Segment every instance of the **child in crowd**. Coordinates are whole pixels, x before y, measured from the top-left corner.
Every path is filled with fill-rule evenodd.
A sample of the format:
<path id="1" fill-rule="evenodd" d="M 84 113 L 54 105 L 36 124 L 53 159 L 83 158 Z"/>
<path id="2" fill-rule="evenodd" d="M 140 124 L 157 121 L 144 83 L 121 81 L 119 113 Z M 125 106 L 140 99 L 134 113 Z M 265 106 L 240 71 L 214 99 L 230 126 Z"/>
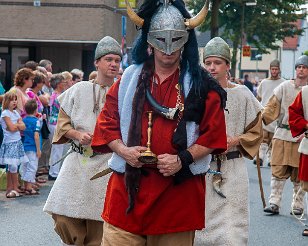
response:
<path id="1" fill-rule="evenodd" d="M 27 163 L 28 159 L 24 151 L 23 145 L 21 141 L 21 136 L 19 132 L 25 130 L 25 126 L 20 115 L 16 110 L 17 104 L 17 96 L 14 91 L 10 91 L 5 93 L 2 104 L 1 125 L 3 129 L 4 137 L 3 142 L 1 146 L 0 153 L 0 164 L 7 166 L 7 185 L 6 198 L 12 198 L 21 196 L 20 192 L 21 192 L 18 188 L 18 168 L 19 164 Z"/>
<path id="2" fill-rule="evenodd" d="M 25 195 L 37 195 L 40 193 L 34 189 L 33 185 L 35 182 L 36 173 L 38 166 L 38 160 L 41 156 L 40 143 L 40 136 L 39 131 L 40 133 L 41 125 L 40 120 L 36 117 L 37 113 L 38 107 L 37 103 L 35 99 L 31 99 L 26 102 L 25 106 L 25 110 L 27 115 L 23 120 L 25 125 L 24 136 L 24 149 L 29 161 L 28 163 L 22 165 L 22 174 L 21 178 L 25 183 Z"/>
<path id="3" fill-rule="evenodd" d="M 50 104 L 50 113 L 49 122 L 50 138 L 52 139 L 56 128 L 60 106 L 58 99 L 57 99 L 60 94 L 67 89 L 67 82 L 61 74 L 54 74 L 51 78 L 50 83 L 54 91 L 51 96 L 49 106 Z M 52 145 L 49 164 L 50 164 L 49 174 L 48 176 L 48 180 L 55 180 L 57 177 L 60 170 L 61 162 L 57 163 L 62 157 L 63 156 L 64 146 L 63 144 L 55 144 L 57 145 L 52 144 Z"/>

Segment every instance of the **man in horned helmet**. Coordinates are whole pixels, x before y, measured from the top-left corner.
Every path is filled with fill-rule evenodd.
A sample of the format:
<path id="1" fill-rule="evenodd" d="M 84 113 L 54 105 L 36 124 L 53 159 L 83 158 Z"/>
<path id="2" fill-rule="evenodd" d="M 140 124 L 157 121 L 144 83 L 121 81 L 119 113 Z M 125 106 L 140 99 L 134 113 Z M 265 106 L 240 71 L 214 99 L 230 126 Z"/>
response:
<path id="1" fill-rule="evenodd" d="M 193 245 L 195 230 L 204 228 L 205 190 L 205 180 L 204 175 L 208 170 L 212 152 L 220 153 L 226 149 L 226 138 L 223 109 L 225 105 L 226 94 L 216 81 L 199 65 L 198 50 L 194 28 L 205 19 L 208 2 L 198 16 L 191 18 L 182 0 L 168 1 L 145 0 L 137 15 L 128 5 L 128 15 L 141 30 L 133 49 L 133 59 L 135 64 L 126 69 L 119 83 L 115 83 L 108 93 L 105 106 L 98 119 L 92 143 L 93 150 L 105 153 L 113 151 L 113 155 L 108 164 L 113 171 L 108 185 L 103 213 L 104 225 L 103 245 Z"/>
<path id="2" fill-rule="evenodd" d="M 279 60 L 275 59 L 270 63 L 270 77 L 262 80 L 258 88 L 257 93 L 257 99 L 261 102 L 262 106 L 265 106 L 270 98 L 273 96 L 273 92 L 275 88 L 281 84 L 285 80 L 280 77 L 280 64 Z M 263 127 L 263 141 L 259 149 L 260 164 L 262 167 L 264 162 L 265 164 L 267 159 L 268 166 L 270 166 L 272 140 L 277 122 L 275 121 L 270 124 L 266 126 L 265 124 Z M 256 164 L 256 160 L 254 160 L 254 164 Z"/>

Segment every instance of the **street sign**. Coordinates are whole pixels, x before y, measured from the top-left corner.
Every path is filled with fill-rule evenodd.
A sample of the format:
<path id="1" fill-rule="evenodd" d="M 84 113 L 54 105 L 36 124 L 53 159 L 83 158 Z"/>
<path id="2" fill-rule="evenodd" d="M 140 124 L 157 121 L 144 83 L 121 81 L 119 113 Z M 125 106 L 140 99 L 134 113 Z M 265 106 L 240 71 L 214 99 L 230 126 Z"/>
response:
<path id="1" fill-rule="evenodd" d="M 118 8 L 126 8 L 126 5 L 125 0 L 118 0 Z M 130 5 L 132 8 L 136 8 L 136 0 L 129 0 Z"/>
<path id="2" fill-rule="evenodd" d="M 246 46 L 248 45 L 244 46 L 243 47 L 243 57 L 250 57 L 251 55 L 251 50 L 250 46 Z"/>

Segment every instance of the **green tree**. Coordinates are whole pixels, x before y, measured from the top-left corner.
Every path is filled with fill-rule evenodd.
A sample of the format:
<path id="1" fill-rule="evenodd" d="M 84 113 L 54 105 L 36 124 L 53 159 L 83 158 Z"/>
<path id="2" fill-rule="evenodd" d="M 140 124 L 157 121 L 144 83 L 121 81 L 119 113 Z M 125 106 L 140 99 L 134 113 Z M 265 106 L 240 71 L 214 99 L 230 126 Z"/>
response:
<path id="1" fill-rule="evenodd" d="M 284 38 L 302 34 L 303 30 L 296 27 L 296 21 L 304 16 L 297 13 L 300 9 L 300 6 L 305 3 L 305 0 L 257 0 L 256 6 L 245 6 L 245 0 L 212 0 L 209 14 L 205 21 L 201 26 L 199 30 L 202 31 L 211 30 L 211 37 L 220 36 L 231 41 L 233 47 L 240 47 L 242 35 L 247 42 L 258 49 L 259 54 L 265 53 L 269 53 L 269 49 L 278 49 L 277 42 L 284 40 Z M 205 0 L 188 0 L 188 6 L 196 15 L 204 4 Z M 238 49 L 234 48 L 232 53 L 231 72 L 234 76 L 236 67 L 236 57 Z"/>

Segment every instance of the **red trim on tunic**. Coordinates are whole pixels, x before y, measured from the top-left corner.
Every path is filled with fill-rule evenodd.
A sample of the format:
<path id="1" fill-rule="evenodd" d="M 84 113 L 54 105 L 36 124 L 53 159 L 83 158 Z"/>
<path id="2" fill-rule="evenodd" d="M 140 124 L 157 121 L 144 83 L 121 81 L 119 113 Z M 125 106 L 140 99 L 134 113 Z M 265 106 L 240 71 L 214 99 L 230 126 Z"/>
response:
<path id="1" fill-rule="evenodd" d="M 304 118 L 304 114 L 302 100 L 302 92 L 300 92 L 295 99 L 295 100 L 289 107 L 289 123 L 291 132 L 293 137 L 299 136 L 300 135 L 306 131 L 306 126 L 308 123 L 308 121 Z M 308 155 L 301 154 L 300 159 L 299 167 L 298 178 L 303 181 L 308 181 Z"/>
<path id="2" fill-rule="evenodd" d="M 136 198 L 135 207 L 131 213 L 127 214 L 125 212 L 128 206 L 128 198 L 124 182 L 124 175 L 113 173 L 109 181 L 106 196 L 102 218 L 109 223 L 132 233 L 143 235 L 152 235 L 194 230 L 204 228 L 205 214 L 205 179 L 201 176 L 196 176 L 186 181 L 179 185 L 174 185 L 173 177 L 165 177 L 160 174 L 155 164 L 143 167 L 149 175 L 141 177 L 140 188 Z M 224 113 L 220 106 L 220 97 L 215 91 L 209 92 L 205 107 L 206 112 L 199 127 L 201 134 L 196 143 L 209 148 L 217 148 L 219 153 L 226 149 L 226 134 Z M 117 104 L 118 88 L 119 84 L 117 83 L 109 90 L 107 100 L 104 108 L 98 119 L 92 143 L 93 148 L 104 152 L 110 151 L 107 145 L 111 140 L 121 138 L 119 126 L 119 117 Z M 152 141 L 151 149 L 157 155 L 165 153 L 176 154 L 177 150 L 172 144 L 172 135 L 177 125 L 177 121 L 172 121 L 155 114 L 153 118 Z M 161 83 L 151 84 L 153 97 L 160 103 L 169 107 L 175 107 L 177 96 L 177 90 L 175 89 L 178 79 L 178 71 Z M 145 147 L 147 140 L 147 124 L 148 120 L 146 112 L 152 108 L 146 101 L 144 108 L 142 119 L 142 128 L 141 145 Z"/>

